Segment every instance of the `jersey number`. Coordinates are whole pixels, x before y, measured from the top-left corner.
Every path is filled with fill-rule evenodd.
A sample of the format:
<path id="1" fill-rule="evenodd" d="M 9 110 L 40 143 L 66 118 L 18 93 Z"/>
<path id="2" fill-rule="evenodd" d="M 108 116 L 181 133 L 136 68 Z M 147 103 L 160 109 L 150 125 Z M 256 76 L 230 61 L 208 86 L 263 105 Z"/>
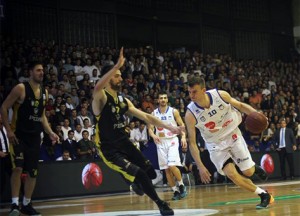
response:
<path id="1" fill-rule="evenodd" d="M 208 113 L 210 117 L 211 117 L 217 113 L 217 111 L 216 110 L 212 110 L 212 111 Z"/>

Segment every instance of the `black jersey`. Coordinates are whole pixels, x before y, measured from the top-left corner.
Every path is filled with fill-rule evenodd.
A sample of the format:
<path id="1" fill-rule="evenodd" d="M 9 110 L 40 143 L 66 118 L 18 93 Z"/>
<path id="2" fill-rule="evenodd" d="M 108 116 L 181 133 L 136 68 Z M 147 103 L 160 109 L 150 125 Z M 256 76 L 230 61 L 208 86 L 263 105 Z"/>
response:
<path id="1" fill-rule="evenodd" d="M 39 134 L 42 132 L 43 128 L 41 121 L 46 101 L 46 92 L 44 88 L 40 86 L 40 97 L 36 98 L 32 89 L 29 83 L 30 82 L 26 82 L 24 83 L 23 83 L 25 87 L 25 98 L 23 103 L 21 104 L 15 104 L 14 109 L 14 120 L 13 124 L 15 125 L 15 131 L 16 135 L 21 134 Z"/>
<path id="2" fill-rule="evenodd" d="M 97 118 L 97 122 L 96 133 L 98 133 L 101 145 L 104 143 L 116 143 L 117 141 L 128 137 L 126 132 L 125 131 L 126 122 L 125 119 L 125 114 L 128 110 L 128 104 L 126 100 L 123 96 L 119 95 L 115 98 L 109 93 L 106 90 L 105 93 L 107 97 L 107 101 L 103 108 L 102 112 L 101 113 Z"/>

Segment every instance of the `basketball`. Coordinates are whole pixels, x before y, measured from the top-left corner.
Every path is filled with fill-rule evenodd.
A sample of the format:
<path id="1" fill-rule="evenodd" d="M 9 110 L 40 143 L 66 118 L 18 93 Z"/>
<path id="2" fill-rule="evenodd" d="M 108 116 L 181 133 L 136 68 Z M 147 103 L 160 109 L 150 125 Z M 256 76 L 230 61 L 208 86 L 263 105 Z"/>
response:
<path id="1" fill-rule="evenodd" d="M 100 168 L 97 164 L 93 163 L 88 163 L 84 168 L 82 172 L 82 183 L 85 188 L 89 190 L 90 189 L 96 188 L 100 186 L 102 183 L 102 178 L 103 178 L 101 169 Z"/>
<path id="2" fill-rule="evenodd" d="M 265 171 L 268 174 L 272 174 L 274 171 L 274 162 L 271 155 L 268 154 L 264 154 L 262 158 L 261 159 L 261 166 Z"/>
<path id="3" fill-rule="evenodd" d="M 252 112 L 247 116 L 245 120 L 245 124 L 246 130 L 247 130 L 254 134 L 259 134 L 265 130 L 268 124 L 268 121 L 264 114 L 263 114 L 259 112 Z"/>

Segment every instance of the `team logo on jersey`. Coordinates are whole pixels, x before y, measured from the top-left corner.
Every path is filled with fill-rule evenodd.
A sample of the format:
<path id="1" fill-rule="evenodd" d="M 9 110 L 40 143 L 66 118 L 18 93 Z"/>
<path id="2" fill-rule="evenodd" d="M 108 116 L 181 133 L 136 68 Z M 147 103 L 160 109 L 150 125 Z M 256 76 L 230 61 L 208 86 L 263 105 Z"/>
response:
<path id="1" fill-rule="evenodd" d="M 38 108 L 34 108 L 34 114 L 38 114 Z"/>
<path id="2" fill-rule="evenodd" d="M 120 107 L 123 108 L 127 105 L 123 102 L 121 104 L 120 102 Z"/>
<path id="3" fill-rule="evenodd" d="M 200 121 L 205 122 L 206 120 L 206 119 L 203 115 L 200 119 Z"/>
<path id="4" fill-rule="evenodd" d="M 39 105 L 39 101 L 35 100 L 32 100 L 31 102 L 31 106 L 38 107 Z"/>
<path id="5" fill-rule="evenodd" d="M 116 109 L 113 105 L 112 107 L 112 113 L 115 113 L 116 111 Z"/>
<path id="6" fill-rule="evenodd" d="M 223 104 L 222 104 L 217 107 L 221 110 L 225 109 L 224 108 Z"/>

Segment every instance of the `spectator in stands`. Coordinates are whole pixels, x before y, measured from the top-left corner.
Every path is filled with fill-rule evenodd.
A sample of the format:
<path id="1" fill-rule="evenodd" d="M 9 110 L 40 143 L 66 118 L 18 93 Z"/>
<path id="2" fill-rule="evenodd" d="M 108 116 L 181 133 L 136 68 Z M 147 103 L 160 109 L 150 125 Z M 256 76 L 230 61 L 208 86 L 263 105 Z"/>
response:
<path id="1" fill-rule="evenodd" d="M 90 124 L 91 120 L 87 114 L 87 108 L 85 107 L 81 107 L 80 113 L 77 118 L 82 127 L 84 127 L 84 120 L 87 119 L 88 119 Z"/>
<path id="2" fill-rule="evenodd" d="M 55 113 L 55 124 L 58 124 L 63 125 L 64 120 L 66 119 L 70 119 L 70 115 L 69 110 L 67 110 L 65 102 L 61 102 L 59 105 L 59 111 Z"/>
<path id="3" fill-rule="evenodd" d="M 64 150 L 62 156 L 59 157 L 55 160 L 58 161 L 67 161 L 72 160 L 72 157 L 71 159 L 70 154 L 68 150 Z"/>
<path id="4" fill-rule="evenodd" d="M 148 137 L 147 128 L 144 122 L 140 122 L 139 126 L 131 131 L 131 132 L 130 136 L 134 144 L 142 151 L 147 147 Z"/>
<path id="5" fill-rule="evenodd" d="M 145 98 L 145 99 L 142 103 L 142 110 L 145 111 L 146 111 L 147 108 L 150 108 L 151 112 L 153 112 L 154 108 L 153 102 L 151 97 L 150 95 L 146 95 Z"/>
<path id="6" fill-rule="evenodd" d="M 63 140 L 67 139 L 68 137 L 68 132 L 73 129 L 70 127 L 70 120 L 67 118 L 65 118 L 63 122 L 63 124 L 61 128 L 61 129 L 63 133 Z"/>
<path id="7" fill-rule="evenodd" d="M 83 138 L 77 143 L 77 151 L 78 159 L 91 159 L 93 158 L 93 154 L 95 151 L 94 145 L 92 141 L 89 138 L 89 132 L 85 130 L 83 130 L 82 135 Z"/>
<path id="8" fill-rule="evenodd" d="M 82 135 L 83 130 L 81 124 L 77 124 L 75 127 L 74 136 L 76 142 L 78 142 L 83 138 Z"/>
<path id="9" fill-rule="evenodd" d="M 67 150 L 69 154 L 69 155 L 73 160 L 77 158 L 77 142 L 75 140 L 74 136 L 74 132 L 73 130 L 69 130 L 68 133 L 68 138 L 63 141 L 62 144 L 62 151 L 66 151 Z"/>
<path id="10" fill-rule="evenodd" d="M 87 118 L 86 117 L 83 121 L 83 125 L 82 130 L 85 130 L 89 132 L 89 137 L 88 137 L 91 141 L 91 136 L 94 135 L 94 130 L 90 123 L 89 119 Z"/>

